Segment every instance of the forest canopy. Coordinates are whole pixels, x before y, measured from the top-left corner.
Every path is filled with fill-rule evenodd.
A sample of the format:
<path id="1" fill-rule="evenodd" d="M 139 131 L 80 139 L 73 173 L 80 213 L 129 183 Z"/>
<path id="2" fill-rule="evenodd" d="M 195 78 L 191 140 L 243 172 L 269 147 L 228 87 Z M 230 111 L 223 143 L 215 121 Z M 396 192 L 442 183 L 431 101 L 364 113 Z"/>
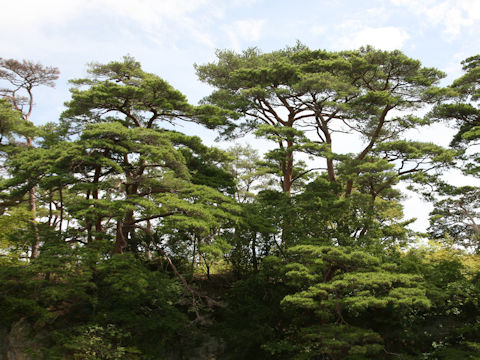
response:
<path id="1" fill-rule="evenodd" d="M 0 326 L 0 359 L 21 355 L 29 359 L 396 359 L 480 359 L 480 260 L 479 187 L 448 184 L 443 174 L 455 169 L 474 179 L 479 176 L 480 98 L 480 55 L 463 60 L 463 76 L 443 87 L 445 74 L 397 51 L 382 51 L 369 46 L 347 51 L 313 50 L 300 43 L 267 54 L 254 47 L 241 52 L 220 49 L 211 63 L 194 65 L 199 79 L 211 86 L 212 92 L 197 105 L 159 76 L 148 72 L 131 56 L 105 64 L 91 63 L 84 78 L 70 80 L 70 97 L 58 119 L 40 126 L 35 124 L 35 95 L 45 86 L 54 86 L 60 70 L 28 60 L 0 59 L 0 306 L 3 322 Z M 405 186 L 434 205 L 426 234 L 413 231 L 409 226 L 415 219 L 405 218 L 402 202 Z M 408 139 L 408 130 L 426 131 L 437 122 L 457 129 L 449 147 Z M 219 138 L 237 142 L 227 150 L 205 145 L 201 138 L 178 131 L 180 123 L 212 129 Z M 272 146 L 265 153 L 242 143 L 249 132 Z M 361 140 L 362 148 L 339 152 L 344 134 L 353 134 Z"/>

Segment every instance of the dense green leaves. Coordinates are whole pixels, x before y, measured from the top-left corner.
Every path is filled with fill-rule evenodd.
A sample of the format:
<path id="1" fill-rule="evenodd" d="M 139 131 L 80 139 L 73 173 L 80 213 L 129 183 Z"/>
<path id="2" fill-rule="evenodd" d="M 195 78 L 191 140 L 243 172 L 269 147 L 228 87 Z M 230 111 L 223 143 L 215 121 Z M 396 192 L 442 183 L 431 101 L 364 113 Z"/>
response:
<path id="1" fill-rule="evenodd" d="M 0 208 L 0 309 L 3 321 L 0 333 L 18 342 L 20 329 L 28 340 L 22 347 L 40 359 L 326 359 L 476 359 L 480 344 L 478 190 L 475 186 L 454 187 L 441 176 L 455 166 L 468 175 L 478 176 L 480 157 L 475 152 L 478 136 L 478 55 L 464 61 L 465 74 L 446 89 L 436 86 L 444 74 L 398 51 L 382 51 L 367 47 L 349 51 L 312 50 L 301 44 L 268 53 L 253 48 L 240 53 L 227 50 L 217 51 L 217 61 L 196 67 L 199 78 L 215 88 L 199 107 L 188 103 L 185 96 L 157 75 L 145 72 L 134 58 L 127 56 L 121 61 L 89 65 L 87 78 L 72 80 L 71 98 L 59 122 L 35 128 L 5 93 L 0 101 L 0 149 L 1 153 Z M 225 151 L 204 145 L 201 138 L 176 131 L 178 121 L 194 122 L 230 138 L 249 131 L 273 145 L 262 154 L 249 146 L 235 145 Z M 403 214 L 401 183 L 405 181 L 435 203 L 427 234 L 414 234 Z M 453 120 L 458 129 L 450 150 L 436 144 L 404 139 L 405 132 L 443 120 Z M 358 148 L 338 151 L 346 133 L 363 141 Z M 436 101 L 433 110 L 423 119 L 415 111 Z M 419 236 L 429 236 L 436 242 L 418 241 Z"/>

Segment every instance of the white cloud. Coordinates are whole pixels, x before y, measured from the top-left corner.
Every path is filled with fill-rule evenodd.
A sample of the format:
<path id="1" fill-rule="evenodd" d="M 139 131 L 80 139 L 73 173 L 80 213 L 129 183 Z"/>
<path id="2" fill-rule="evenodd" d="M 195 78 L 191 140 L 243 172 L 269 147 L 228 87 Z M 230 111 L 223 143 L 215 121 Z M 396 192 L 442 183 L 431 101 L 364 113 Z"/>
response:
<path id="1" fill-rule="evenodd" d="M 391 9 L 384 6 L 380 6 L 382 7 L 375 7 L 367 9 L 363 11 L 361 17 L 366 18 L 371 21 L 375 21 L 378 22 L 379 20 L 384 22 L 390 19 L 392 15 L 392 13 Z"/>
<path id="2" fill-rule="evenodd" d="M 455 79 L 463 75 L 463 71 L 461 63 L 461 61 L 465 59 L 469 56 L 471 56 L 467 53 L 463 52 L 453 54 L 450 58 L 448 62 L 441 70 L 445 72 L 447 74 L 447 78 L 444 80 L 445 84 L 449 84 L 450 83 Z"/>
<path id="3" fill-rule="evenodd" d="M 313 25 L 311 28 L 311 30 L 312 34 L 317 35 L 321 35 L 325 33 L 327 29 L 326 26 L 318 25 Z"/>
<path id="4" fill-rule="evenodd" d="M 262 0 L 231 0 L 232 5 L 237 6 L 249 6 L 262 2 Z"/>
<path id="5" fill-rule="evenodd" d="M 85 2 L 76 0 L 71 1 L 59 0 L 45 0 L 41 1 L 31 0 L 18 0 L 16 1 L 9 1 L 2 5 L 2 11 L 0 15 L 2 26 L 13 25 L 17 27 L 34 27 L 42 25 L 65 23 L 71 19 L 87 12 L 104 14 L 106 13 L 122 17 L 129 18 L 145 25 L 149 25 L 162 23 L 164 19 L 173 18 L 177 18 L 201 8 L 212 1 L 206 0 L 164 0 L 160 1 L 150 0 L 90 0 Z"/>
<path id="6" fill-rule="evenodd" d="M 217 19 L 224 16 L 220 6 L 216 5 L 217 0 L 89 0 L 85 1 L 77 0 L 45 0 L 41 1 L 33 0 L 18 0 L 16 1 L 9 1 L 2 5 L 2 10 L 0 14 L 0 32 L 5 33 L 14 33 L 24 43 L 35 38 L 39 39 L 46 34 L 51 38 L 55 38 L 61 26 L 69 27 L 71 23 L 82 18 L 89 19 L 106 18 L 102 26 L 109 27 L 108 21 L 114 20 L 113 26 L 121 25 L 122 31 L 126 31 L 130 28 L 135 29 L 137 37 L 139 28 L 149 37 L 157 42 L 168 40 L 174 41 L 176 35 L 175 31 L 180 31 L 201 43 L 213 47 L 213 42 L 208 32 L 204 30 L 204 25 L 213 19 Z M 8 39 L 4 37 L 0 42 L 2 46 L 22 47 L 22 44 L 15 43 L 15 39 Z"/>
<path id="7" fill-rule="evenodd" d="M 249 19 L 247 20 L 240 20 L 236 21 L 232 24 L 224 27 L 223 29 L 230 41 L 230 47 L 237 51 L 242 49 L 243 42 L 246 41 L 250 46 L 252 42 L 258 41 L 261 37 L 263 27 L 266 21 L 262 19 Z"/>
<path id="8" fill-rule="evenodd" d="M 207 6 L 212 1 L 206 0 L 164 0 L 160 1 L 154 0 L 138 0 L 134 1 L 128 0 L 91 0 L 89 4 L 90 6 L 94 5 L 98 9 L 104 9 L 117 15 L 122 17 L 131 19 L 145 26 L 155 27 L 167 20 L 173 19 L 182 20 L 183 17 Z"/>
<path id="9" fill-rule="evenodd" d="M 263 20 L 240 20 L 235 22 L 235 29 L 238 33 L 241 39 L 256 41 L 260 38 L 262 28 L 265 21 Z"/>
<path id="10" fill-rule="evenodd" d="M 113 14 L 125 20 L 132 21 L 146 32 L 153 41 L 161 43 L 168 39 L 172 40 L 176 37 L 175 30 L 187 33 L 194 39 L 201 43 L 210 47 L 214 46 L 212 38 L 202 27 L 206 19 L 223 17 L 223 13 L 214 5 L 214 0 L 138 0 L 134 1 L 128 0 L 91 0 L 90 6 L 94 5 L 99 10 L 106 9 L 108 13 Z M 201 16 L 196 12 L 202 12 Z"/>
<path id="11" fill-rule="evenodd" d="M 389 50 L 401 49 L 406 41 L 411 37 L 409 35 L 404 29 L 391 26 L 373 28 L 375 27 L 362 27 L 354 24 L 353 25 L 354 29 L 349 30 L 348 35 L 341 36 L 336 42 L 334 47 L 344 49 L 351 49 L 358 48 L 365 45 L 371 45 L 378 49 Z M 351 25 L 344 25 L 341 27 L 350 27 Z"/>
<path id="12" fill-rule="evenodd" d="M 80 12 L 87 7 L 89 3 L 83 4 L 79 1 L 47 0 L 43 1 L 21 0 L 9 1 L 2 3 L 2 10 L 0 13 L 0 20 L 1 28 L 9 28 L 16 31 L 28 31 L 43 24 L 56 24 L 68 22 L 71 17 Z"/>
<path id="13" fill-rule="evenodd" d="M 472 28 L 480 24 L 480 1 L 476 0 L 390 0 L 393 5 L 404 7 L 413 13 L 421 17 L 432 25 L 442 25 L 444 34 L 448 39 L 452 40 L 459 36 L 464 28 Z"/>

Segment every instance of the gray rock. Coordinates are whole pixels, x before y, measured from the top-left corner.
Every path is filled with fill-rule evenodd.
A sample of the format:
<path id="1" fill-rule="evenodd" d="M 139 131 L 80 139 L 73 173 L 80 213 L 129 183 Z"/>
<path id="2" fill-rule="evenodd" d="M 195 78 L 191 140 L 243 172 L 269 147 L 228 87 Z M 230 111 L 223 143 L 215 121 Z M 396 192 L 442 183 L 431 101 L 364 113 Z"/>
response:
<path id="1" fill-rule="evenodd" d="M 32 360 L 35 353 L 39 353 L 40 346 L 39 337 L 35 333 L 30 323 L 24 318 L 23 318 L 13 324 L 8 335 L 2 337 L 2 333 L 0 331 L 0 349 L 2 349 L 2 353 L 0 353 L 0 360 Z"/>

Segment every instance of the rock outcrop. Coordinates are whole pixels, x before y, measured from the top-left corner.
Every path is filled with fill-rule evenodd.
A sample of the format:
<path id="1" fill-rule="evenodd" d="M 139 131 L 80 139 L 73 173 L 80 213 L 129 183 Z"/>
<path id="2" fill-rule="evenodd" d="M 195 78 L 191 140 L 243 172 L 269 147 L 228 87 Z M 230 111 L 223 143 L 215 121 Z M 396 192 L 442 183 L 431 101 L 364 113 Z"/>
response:
<path id="1" fill-rule="evenodd" d="M 34 354 L 39 352 L 40 348 L 40 338 L 38 334 L 35 334 L 33 327 L 24 317 L 12 325 L 10 331 L 4 328 L 0 328 L 0 360 L 32 360 Z"/>

